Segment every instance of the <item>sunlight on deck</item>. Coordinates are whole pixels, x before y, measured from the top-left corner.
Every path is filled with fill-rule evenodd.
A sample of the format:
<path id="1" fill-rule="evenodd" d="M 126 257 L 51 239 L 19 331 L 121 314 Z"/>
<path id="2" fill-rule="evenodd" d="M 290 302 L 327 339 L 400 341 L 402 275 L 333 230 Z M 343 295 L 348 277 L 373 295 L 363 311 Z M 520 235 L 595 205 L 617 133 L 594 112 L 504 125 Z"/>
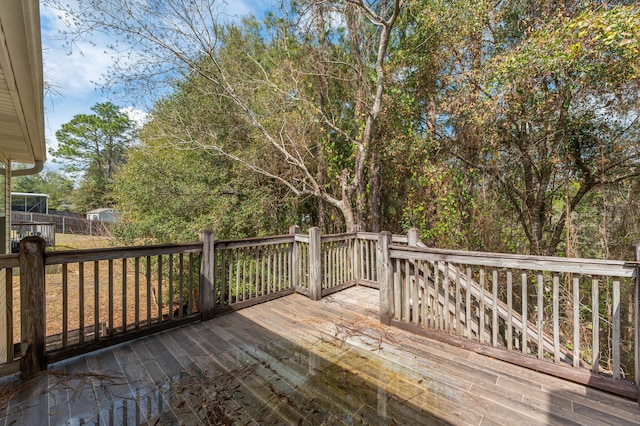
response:
<path id="1" fill-rule="evenodd" d="M 148 337 L 54 365 L 46 372 L 29 381 L 15 381 L 0 388 L 2 424 L 398 424 L 571 424 L 628 424 L 640 421 L 640 410 L 633 402 L 494 360 L 399 330 L 381 326 L 377 320 L 378 291 L 357 286 L 315 302 L 295 294 L 217 318 Z"/>

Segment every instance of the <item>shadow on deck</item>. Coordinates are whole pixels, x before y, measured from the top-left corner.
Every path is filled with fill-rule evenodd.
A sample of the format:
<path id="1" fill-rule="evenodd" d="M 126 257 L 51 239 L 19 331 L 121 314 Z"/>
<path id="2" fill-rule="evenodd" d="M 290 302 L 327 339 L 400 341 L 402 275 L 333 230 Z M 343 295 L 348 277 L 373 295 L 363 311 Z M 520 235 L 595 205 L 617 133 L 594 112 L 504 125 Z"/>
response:
<path id="1" fill-rule="evenodd" d="M 378 320 L 378 291 L 363 287 L 354 287 L 313 302 L 297 293 L 204 322 L 153 335 L 59 363 L 32 379 L 7 381 L 0 388 L 0 424 L 307 424 L 593 424 L 640 424 L 640 408 L 631 401 L 460 349 L 397 329 L 381 326 Z"/>

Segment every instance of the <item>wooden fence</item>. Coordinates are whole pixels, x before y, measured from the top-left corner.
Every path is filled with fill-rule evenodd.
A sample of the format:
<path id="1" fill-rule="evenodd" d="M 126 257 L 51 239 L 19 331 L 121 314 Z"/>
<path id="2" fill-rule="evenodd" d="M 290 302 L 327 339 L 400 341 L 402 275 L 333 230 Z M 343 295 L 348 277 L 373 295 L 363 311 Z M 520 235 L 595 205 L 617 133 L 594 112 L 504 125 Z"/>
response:
<path id="1" fill-rule="evenodd" d="M 634 398 L 638 397 L 638 262 L 626 262 L 553 258 L 431 249 L 420 245 L 415 229 L 406 236 L 366 233 L 323 235 L 314 227 L 305 235 L 293 226 L 287 235 L 239 240 L 214 240 L 212 233 L 202 232 L 200 242 L 187 244 L 101 249 L 45 253 L 38 237 L 23 239 L 20 255 L 0 256 L 7 301 L 4 316 L 6 327 L 0 329 L 5 350 L 0 356 L 0 375 L 20 370 L 27 376 L 46 367 L 46 363 L 185 323 L 200 320 L 297 292 L 314 300 L 356 284 L 380 288 L 380 321 L 434 337 L 481 353 Z"/>

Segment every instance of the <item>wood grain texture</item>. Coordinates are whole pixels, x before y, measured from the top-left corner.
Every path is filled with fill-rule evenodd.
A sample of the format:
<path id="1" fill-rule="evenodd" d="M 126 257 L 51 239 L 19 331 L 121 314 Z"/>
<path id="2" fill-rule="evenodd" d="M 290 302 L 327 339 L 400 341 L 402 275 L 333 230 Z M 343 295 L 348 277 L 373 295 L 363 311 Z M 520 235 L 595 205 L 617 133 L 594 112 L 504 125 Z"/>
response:
<path id="1" fill-rule="evenodd" d="M 443 261 L 468 265 L 478 265 L 499 268 L 537 270 L 556 272 L 601 275 L 623 277 L 636 277 L 637 262 L 553 257 L 520 255 L 501 253 L 491 253 L 451 250 L 417 247 L 410 247 L 390 245 L 391 258 L 419 260 Z"/>
<path id="2" fill-rule="evenodd" d="M 45 297 L 45 265 L 44 261 L 45 241 L 41 237 L 30 236 L 22 239 L 19 246 L 20 254 L 20 272 L 21 290 L 20 294 L 21 314 L 21 328 L 22 344 L 20 365 L 22 377 L 31 377 L 46 368 L 45 341 L 45 325 L 46 317 L 45 308 L 46 304 Z"/>
<path id="3" fill-rule="evenodd" d="M 634 402 L 476 353 L 469 341 L 442 333 L 452 340 L 453 345 L 408 331 L 379 325 L 379 292 L 370 288 L 354 287 L 314 302 L 297 293 L 198 323 L 146 337 L 52 366 L 49 373 L 40 375 L 28 382 L 8 383 L 15 391 L 1 416 L 5 423 L 39 424 L 43 422 L 99 424 L 342 424 L 344 419 L 364 424 L 504 424 L 537 425 L 556 424 L 625 425 L 640 424 L 640 410 Z"/>

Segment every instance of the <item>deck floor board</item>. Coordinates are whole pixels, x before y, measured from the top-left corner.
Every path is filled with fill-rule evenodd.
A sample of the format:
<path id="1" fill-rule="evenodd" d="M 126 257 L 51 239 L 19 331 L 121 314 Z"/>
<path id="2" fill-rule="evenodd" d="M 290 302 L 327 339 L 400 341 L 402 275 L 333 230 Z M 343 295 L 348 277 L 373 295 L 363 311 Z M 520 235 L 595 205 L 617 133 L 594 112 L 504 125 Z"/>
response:
<path id="1" fill-rule="evenodd" d="M 294 294 L 199 323 L 156 334 L 50 366 L 49 371 L 27 381 L 17 379 L 0 384 L 0 424 L 150 424 L 155 425 L 190 424 L 290 424 L 294 425 L 401 424 L 537 425 L 552 424 L 640 424 L 640 408 L 634 402 L 493 359 L 401 330 L 380 325 L 377 312 L 378 290 L 362 287 L 352 287 L 314 302 L 299 294 Z"/>

